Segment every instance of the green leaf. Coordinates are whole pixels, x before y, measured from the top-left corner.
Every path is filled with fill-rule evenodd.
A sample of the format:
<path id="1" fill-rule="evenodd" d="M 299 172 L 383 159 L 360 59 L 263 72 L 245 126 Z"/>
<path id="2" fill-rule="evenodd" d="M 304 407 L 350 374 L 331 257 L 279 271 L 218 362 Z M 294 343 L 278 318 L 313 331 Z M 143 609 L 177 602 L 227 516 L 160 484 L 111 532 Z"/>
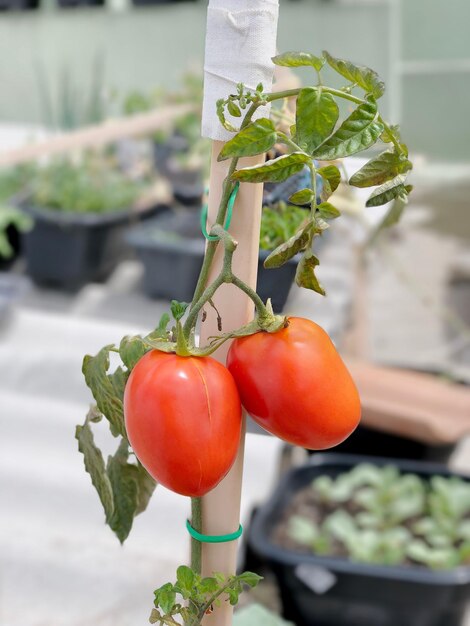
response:
<path id="1" fill-rule="evenodd" d="M 333 160 L 346 157 L 366 149 L 373 145 L 377 140 L 383 130 L 383 125 L 376 120 L 377 116 L 377 107 L 375 102 L 369 101 L 358 106 L 353 112 L 329 138 L 315 150 L 314 157 L 323 160 Z"/>
<path id="2" fill-rule="evenodd" d="M 285 242 L 278 246 L 264 261 L 264 267 L 270 269 L 280 267 L 302 250 L 307 246 L 311 238 L 311 234 L 314 224 L 312 220 L 310 220 L 290 238 Z"/>
<path id="3" fill-rule="evenodd" d="M 325 291 L 319 282 L 315 274 L 315 271 L 320 262 L 309 248 L 304 254 L 298 265 L 296 272 L 295 281 L 298 286 L 310 289 L 322 295 L 325 295 Z"/>
<path id="4" fill-rule="evenodd" d="M 119 347 L 119 354 L 125 366 L 131 371 L 137 363 L 148 350 L 148 348 L 145 344 L 140 336 L 125 336 L 121 341 Z"/>
<path id="5" fill-rule="evenodd" d="M 404 184 L 406 177 L 405 175 L 397 175 L 394 179 L 387 182 L 375 190 L 368 199 L 366 203 L 366 207 L 380 206 L 400 197 L 406 198 L 413 187 Z"/>
<path id="6" fill-rule="evenodd" d="M 124 370 L 121 366 L 118 366 L 114 373 L 109 375 L 109 379 L 110 379 L 117 397 L 123 400 L 125 387 L 129 374 L 129 372 Z"/>
<path id="7" fill-rule="evenodd" d="M 93 434 L 87 418 L 83 426 L 77 426 L 75 436 L 78 441 L 78 445 L 79 451 L 83 454 L 85 467 L 91 478 L 92 483 L 97 492 L 104 509 L 107 518 L 113 514 L 114 507 L 112 487 L 106 472 L 104 460 L 101 452 L 94 442 Z"/>
<path id="8" fill-rule="evenodd" d="M 236 103 L 231 100 L 229 100 L 227 107 L 229 113 L 234 117 L 241 117 L 241 111 L 239 107 Z"/>
<path id="9" fill-rule="evenodd" d="M 174 586 L 170 583 L 167 583 L 155 591 L 155 605 L 160 607 L 165 614 L 167 614 L 171 612 L 175 604 L 176 594 L 174 590 Z"/>
<path id="10" fill-rule="evenodd" d="M 394 178 L 398 175 L 406 172 L 413 168 L 410 161 L 402 158 L 393 151 L 386 151 L 372 159 L 350 178 L 349 184 L 361 188 L 380 185 Z"/>
<path id="11" fill-rule="evenodd" d="M 313 55 L 308 53 L 298 52 L 288 52 L 272 57 L 272 60 L 275 65 L 290 67 L 313 66 L 319 72 L 325 63 L 325 59 Z"/>
<path id="12" fill-rule="evenodd" d="M 112 434 L 116 436 L 120 434 L 125 436 L 125 431 L 122 398 L 117 395 L 111 379 L 107 373 L 110 364 L 109 359 L 110 351 L 115 348 L 112 344 L 101 349 L 96 356 L 85 355 L 83 362 L 82 369 L 87 385 L 90 389 L 100 411 L 109 421 Z"/>
<path id="13" fill-rule="evenodd" d="M 395 139 L 395 141 L 400 142 L 400 129 L 399 125 L 393 125 L 388 128 L 385 128 L 383 132 L 379 139 L 385 143 L 392 143 Z"/>
<path id="14" fill-rule="evenodd" d="M 237 579 L 244 584 L 245 584 L 252 588 L 256 587 L 263 578 L 257 574 L 249 571 L 246 571 L 241 574 L 237 576 Z"/>
<path id="15" fill-rule="evenodd" d="M 237 132 L 238 129 L 231 124 L 225 117 L 225 101 L 222 97 L 222 99 L 217 100 L 216 106 L 216 110 L 219 120 L 224 128 L 230 132 Z"/>
<path id="16" fill-rule="evenodd" d="M 168 332 L 167 327 L 170 321 L 170 317 L 168 313 L 164 313 L 161 317 L 157 328 L 147 335 L 143 340 L 144 344 L 147 341 L 158 341 L 163 339 L 168 340 Z"/>
<path id="17" fill-rule="evenodd" d="M 177 572 L 177 583 L 182 590 L 188 592 L 192 592 L 196 577 L 194 571 L 189 567 L 183 565 L 178 567 Z"/>
<path id="18" fill-rule="evenodd" d="M 172 300 L 170 306 L 171 312 L 176 322 L 177 321 L 181 320 L 190 304 L 191 303 L 180 302 L 176 300 Z"/>
<path id="19" fill-rule="evenodd" d="M 320 89 L 312 88 L 305 88 L 301 90 L 297 99 L 296 114 L 296 143 L 304 150 L 310 154 L 332 134 L 339 116 L 339 110 L 335 100 L 329 93 L 323 93 Z"/>
<path id="20" fill-rule="evenodd" d="M 218 157 L 217 161 L 222 161 L 231 158 L 253 156 L 265 153 L 273 147 L 276 141 L 276 130 L 272 121 L 266 118 L 261 118 L 240 131 L 224 145 Z"/>
<path id="21" fill-rule="evenodd" d="M 322 177 L 323 181 L 323 188 L 321 194 L 321 200 L 325 202 L 334 192 L 338 187 L 341 181 L 341 175 L 339 169 L 334 165 L 328 165 L 317 170 L 317 173 Z"/>
<path id="22" fill-rule="evenodd" d="M 365 66 L 356 65 L 346 60 L 339 59 L 332 56 L 324 50 L 323 54 L 328 64 L 337 72 L 351 82 L 355 83 L 367 92 L 372 94 L 376 99 L 380 98 L 383 94 L 385 90 L 385 85 L 376 72 Z"/>
<path id="23" fill-rule="evenodd" d="M 121 543 L 123 543 L 131 530 L 138 503 L 138 480 L 136 474 L 138 471 L 137 466 L 128 464 L 129 448 L 127 440 L 123 439 L 120 444 L 117 451 L 114 456 L 109 456 L 106 469 L 107 474 L 112 487 L 114 498 L 114 509 L 111 515 L 108 516 L 107 522 L 117 536 Z"/>
<path id="24" fill-rule="evenodd" d="M 253 166 L 241 169 L 237 171 L 232 175 L 232 179 L 244 182 L 250 182 L 254 183 L 261 182 L 281 182 L 293 175 L 301 171 L 305 165 L 311 161 L 310 157 L 306 154 L 302 152 L 293 152 L 293 153 L 281 156 L 275 159 L 268 161 L 262 165 Z"/>
<path id="25" fill-rule="evenodd" d="M 198 586 L 198 590 L 203 594 L 215 592 L 218 588 L 218 583 L 216 577 L 204 577 L 200 582 Z"/>
<path id="26" fill-rule="evenodd" d="M 341 215 L 340 211 L 329 202 L 322 202 L 317 208 L 320 216 L 324 219 L 335 219 Z"/>
<path id="27" fill-rule="evenodd" d="M 314 196 L 313 192 L 310 188 L 305 188 L 298 191 L 293 194 L 288 198 L 290 203 L 302 206 L 308 204 L 310 204 Z"/>

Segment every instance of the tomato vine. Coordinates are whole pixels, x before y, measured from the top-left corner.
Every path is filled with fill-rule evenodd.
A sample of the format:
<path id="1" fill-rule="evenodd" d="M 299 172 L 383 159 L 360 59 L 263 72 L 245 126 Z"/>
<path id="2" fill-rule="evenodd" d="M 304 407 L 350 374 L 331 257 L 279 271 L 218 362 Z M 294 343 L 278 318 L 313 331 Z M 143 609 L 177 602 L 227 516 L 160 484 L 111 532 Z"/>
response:
<path id="1" fill-rule="evenodd" d="M 320 261 L 314 253 L 315 241 L 341 214 L 330 199 L 342 181 L 338 161 L 369 149 L 378 143 L 385 144 L 385 150 L 374 156 L 348 180 L 352 187 L 375 187 L 366 203 L 367 208 L 394 202 L 381 223 L 393 224 L 402 212 L 412 188 L 405 180 L 412 166 L 398 128 L 387 123 L 380 113 L 377 102 L 384 93 L 384 84 L 373 70 L 332 56 L 326 52 L 319 56 L 303 53 L 288 52 L 272 58 L 276 65 L 313 69 L 316 80 L 314 85 L 268 94 L 260 83 L 254 90 L 239 83 L 235 93 L 217 102 L 217 113 L 222 125 L 235 135 L 222 148 L 217 160 L 230 160 L 215 221 L 211 230 L 201 271 L 191 304 L 171 302 L 171 315 L 163 315 L 156 329 L 144 337 L 124 337 L 119 346 L 107 345 L 95 356 L 85 356 L 82 372 L 96 402 L 82 426 L 77 426 L 76 434 L 87 471 L 103 505 L 107 522 L 122 543 L 129 534 L 135 516 L 145 510 L 155 487 L 155 477 L 149 475 L 130 444 L 125 420 L 124 397 L 127 383 L 135 367 L 150 350 L 183 358 L 207 358 L 228 339 L 240 339 L 261 332 L 282 335 L 289 323 L 286 317 L 274 314 L 269 301 L 264 303 L 255 291 L 234 274 L 231 263 L 238 244 L 224 226 L 230 199 L 236 185 L 240 183 L 279 183 L 307 168 L 310 173 L 310 185 L 294 193 L 289 199 L 289 203 L 307 208 L 304 220 L 295 234 L 272 251 L 264 263 L 267 268 L 279 267 L 297 255 L 301 254 L 295 277 L 296 284 L 324 295 L 325 291 L 315 273 Z M 168 584 L 156 592 L 156 602 L 152 620 L 164 624 L 176 624 L 174 616 L 178 614 L 186 625 L 196 626 L 213 600 L 224 594 L 236 602 L 243 583 L 255 584 L 254 575 L 247 574 L 227 580 L 217 574 L 210 580 L 200 578 L 200 544 L 192 541 L 192 570 L 179 568 L 177 585 Z M 206 306 L 213 306 L 213 296 L 224 283 L 232 283 L 252 300 L 256 313 L 253 320 L 241 328 L 209 338 L 208 345 L 197 345 L 196 325 Z M 106 461 L 93 439 L 92 423 L 107 418 L 112 435 L 119 438 L 117 452 Z M 240 158 L 264 154 L 276 148 L 281 154 L 260 164 L 249 167 L 238 167 Z M 346 81 L 341 89 L 326 86 L 322 72 L 327 65 Z M 285 115 L 274 107 L 287 101 L 295 101 L 295 121 L 286 129 Z M 208 283 L 217 247 L 223 246 L 223 263 L 219 274 Z M 192 526 L 200 531 L 200 499 L 193 498 Z M 340 119 L 339 102 L 343 100 L 355 107 L 345 119 Z M 258 109 L 269 104 L 274 106 L 272 116 L 255 119 Z M 118 353 L 122 364 L 109 373 L 111 353 Z M 190 578 L 198 594 L 213 594 L 194 599 L 187 584 Z M 175 602 L 177 592 L 187 601 L 186 605 Z M 320 193 L 317 182 L 320 178 L 323 184 Z"/>

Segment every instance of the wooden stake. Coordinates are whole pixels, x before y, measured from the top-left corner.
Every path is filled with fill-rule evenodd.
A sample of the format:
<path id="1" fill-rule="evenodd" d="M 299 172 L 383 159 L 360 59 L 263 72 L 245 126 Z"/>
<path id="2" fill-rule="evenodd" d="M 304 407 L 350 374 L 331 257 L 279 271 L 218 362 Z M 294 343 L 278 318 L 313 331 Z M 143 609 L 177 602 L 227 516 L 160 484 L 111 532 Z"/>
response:
<path id="1" fill-rule="evenodd" d="M 263 186 L 259 184 L 241 184 L 234 209 L 230 232 L 239 243 L 233 259 L 233 269 L 235 274 L 252 287 L 256 286 L 259 245 L 259 236 Z M 240 521 L 240 509 L 244 448 L 244 427 L 243 435 L 236 463 L 225 479 L 211 492 L 203 498 L 202 505 L 203 533 L 208 534 L 224 534 L 237 531 Z M 224 332 L 237 328 L 253 319 L 254 307 L 250 299 L 232 285 L 223 285 L 213 299 L 222 318 Z M 202 562 L 203 575 L 211 575 L 214 571 L 232 575 L 236 569 L 238 541 L 220 544 L 203 544 Z M 209 194 L 208 227 L 214 222 L 222 191 L 222 184 L 229 166 L 229 161 L 218 163 L 217 157 L 224 143 L 215 141 L 213 145 L 210 177 Z M 223 602 L 222 606 L 206 617 L 203 624 L 214 626 L 229 626 L 232 622 L 232 608 L 228 602 Z M 218 334 L 216 316 L 213 309 L 208 308 L 206 321 L 202 324 L 201 339 L 203 343 L 208 336 Z M 264 162 L 264 154 L 259 156 L 239 160 L 239 168 Z M 212 267 L 212 277 L 221 270 L 222 250 L 220 245 Z M 224 364 L 229 345 L 225 344 L 214 356 Z"/>

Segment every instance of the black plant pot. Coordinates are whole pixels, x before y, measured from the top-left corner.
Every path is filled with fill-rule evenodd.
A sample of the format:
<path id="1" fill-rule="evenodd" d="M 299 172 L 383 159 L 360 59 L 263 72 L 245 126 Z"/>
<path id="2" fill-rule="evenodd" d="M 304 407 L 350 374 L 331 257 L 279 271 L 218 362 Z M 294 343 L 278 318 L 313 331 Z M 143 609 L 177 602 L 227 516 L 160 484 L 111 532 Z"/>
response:
<path id="1" fill-rule="evenodd" d="M 11 257 L 5 258 L 0 257 L 0 270 L 5 270 L 11 267 L 20 253 L 20 234 L 17 228 L 13 225 L 9 225 L 6 229 L 6 236 L 11 247 L 12 247 L 13 253 Z"/>
<path id="2" fill-rule="evenodd" d="M 64 212 L 27 205 L 22 207 L 34 220 L 34 228 L 22 236 L 28 273 L 37 284 L 63 288 L 67 290 L 74 290 L 91 281 L 101 281 L 109 276 L 119 261 L 124 258 L 128 250 L 125 244 L 124 235 L 130 225 L 155 214 L 162 207 L 151 207 L 142 211 L 124 210 L 100 214 Z"/>
<path id="3" fill-rule="evenodd" d="M 39 4 L 39 0 L 0 0 L 0 11 L 23 11 L 34 10 L 38 8 Z"/>
<path id="4" fill-rule="evenodd" d="M 146 224 L 145 228 L 137 227 L 128 232 L 127 239 L 144 265 L 144 291 L 151 298 L 175 299 L 183 301 L 191 301 L 203 260 L 205 244 L 200 229 L 198 212 L 182 210 L 161 215 L 157 218 Z M 293 260 L 280 268 L 267 270 L 263 267 L 263 263 L 269 252 L 260 249 L 258 269 L 258 292 L 263 300 L 271 297 L 274 310 L 278 312 L 282 311 L 295 275 L 297 259 Z"/>
<path id="5" fill-rule="evenodd" d="M 97 7 L 104 6 L 104 0 L 58 0 L 58 6 L 65 9 L 72 8 L 78 8 Z"/>
<path id="6" fill-rule="evenodd" d="M 467 603 L 470 598 L 470 566 L 463 566 L 447 571 L 434 571 L 423 567 L 374 565 L 354 562 L 342 558 L 324 557 L 292 551 L 274 544 L 271 539 L 272 532 L 286 507 L 296 493 L 320 475 L 336 476 L 365 461 L 381 466 L 390 464 L 390 459 L 331 454 L 313 455 L 309 464 L 288 472 L 268 502 L 258 510 L 249 529 L 248 540 L 249 547 L 274 573 L 279 583 L 284 615 L 298 626 L 462 626 Z M 448 477 L 456 475 L 442 466 L 408 461 L 392 461 L 401 471 L 415 473 L 424 478 L 437 474 Z M 466 480 L 470 478 L 458 475 Z"/>

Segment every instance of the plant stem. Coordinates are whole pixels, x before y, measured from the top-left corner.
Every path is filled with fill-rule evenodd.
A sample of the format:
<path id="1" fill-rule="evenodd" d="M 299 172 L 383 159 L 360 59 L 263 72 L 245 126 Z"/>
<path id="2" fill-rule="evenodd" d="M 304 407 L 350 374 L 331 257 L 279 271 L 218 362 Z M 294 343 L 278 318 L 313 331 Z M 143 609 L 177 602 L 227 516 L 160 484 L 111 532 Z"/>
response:
<path id="1" fill-rule="evenodd" d="M 194 529 L 202 534 L 202 499 L 199 497 L 191 497 L 191 524 Z M 200 575 L 202 570 L 202 546 L 200 542 L 191 537 L 191 567 L 193 571 Z"/>

